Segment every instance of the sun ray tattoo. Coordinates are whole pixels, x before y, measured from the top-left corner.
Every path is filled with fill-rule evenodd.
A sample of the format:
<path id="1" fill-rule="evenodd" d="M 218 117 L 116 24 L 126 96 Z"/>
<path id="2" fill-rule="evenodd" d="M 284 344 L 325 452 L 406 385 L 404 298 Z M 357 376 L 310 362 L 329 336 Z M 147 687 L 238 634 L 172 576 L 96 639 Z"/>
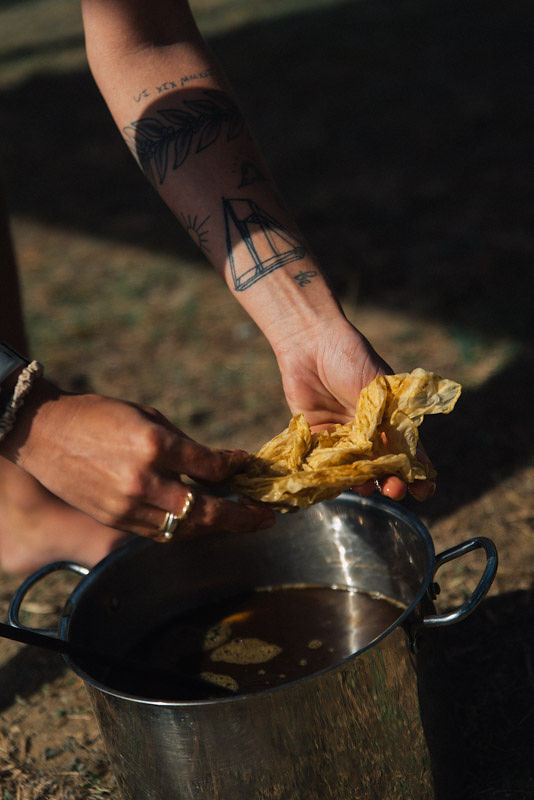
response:
<path id="1" fill-rule="evenodd" d="M 226 140 L 231 141 L 240 135 L 244 127 L 244 120 L 239 110 L 225 93 L 217 90 L 204 90 L 200 98 L 192 100 L 184 100 L 181 107 L 154 111 L 154 116 L 141 118 L 122 129 L 125 139 L 145 175 L 155 184 L 162 184 L 170 170 L 176 170 L 187 160 L 190 155 L 199 153 L 213 145 L 219 138 L 225 128 Z"/>
<path id="2" fill-rule="evenodd" d="M 188 214 L 181 213 L 182 222 L 183 226 L 188 234 L 203 253 L 209 253 L 210 249 L 207 245 L 208 230 L 205 226 L 211 215 L 206 216 L 202 221 L 198 221 L 198 215 L 192 216 Z"/>

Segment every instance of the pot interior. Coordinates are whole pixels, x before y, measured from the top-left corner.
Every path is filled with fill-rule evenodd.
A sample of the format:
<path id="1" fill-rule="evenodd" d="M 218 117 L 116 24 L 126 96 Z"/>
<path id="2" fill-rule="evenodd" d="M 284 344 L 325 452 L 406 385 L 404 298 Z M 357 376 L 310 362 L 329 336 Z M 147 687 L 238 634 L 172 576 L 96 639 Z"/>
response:
<path id="1" fill-rule="evenodd" d="M 76 589 L 66 607 L 62 623 L 61 636 L 117 658 L 125 657 L 152 631 L 162 630 L 176 618 L 214 604 L 221 605 L 263 590 L 288 590 L 304 587 L 317 594 L 309 595 L 302 612 L 303 618 L 321 614 L 321 587 L 348 590 L 335 593 L 342 601 L 350 619 L 365 617 L 364 598 L 385 598 L 397 611 L 392 615 L 378 613 L 373 633 L 359 636 L 353 631 L 345 634 L 347 655 L 357 652 L 407 615 L 420 600 L 432 575 L 433 548 L 430 536 L 420 521 L 397 504 L 347 493 L 334 500 L 319 504 L 304 512 L 280 515 L 273 529 L 242 535 L 222 533 L 169 544 L 157 544 L 141 538 L 133 540 L 98 564 Z M 90 672 L 102 683 L 106 678 L 98 670 Z"/>

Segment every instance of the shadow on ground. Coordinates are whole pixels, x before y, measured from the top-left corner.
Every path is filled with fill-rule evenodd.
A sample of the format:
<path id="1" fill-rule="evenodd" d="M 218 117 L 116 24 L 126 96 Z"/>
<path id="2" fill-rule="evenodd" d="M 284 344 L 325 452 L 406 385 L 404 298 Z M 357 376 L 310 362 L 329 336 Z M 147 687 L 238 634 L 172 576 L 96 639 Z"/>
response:
<path id="1" fill-rule="evenodd" d="M 471 617 L 459 624 L 430 632 L 420 656 L 421 705 L 426 732 L 434 762 L 436 783 L 436 800 L 526 800 L 534 796 L 534 592 L 519 591 L 500 595 L 484 602 Z"/>
<path id="2" fill-rule="evenodd" d="M 427 511 L 435 517 L 477 496 L 493 482 L 523 466 L 525 441 L 532 440 L 533 422 L 527 406 L 531 385 L 532 358 L 525 355 L 532 342 L 533 252 L 532 126 L 531 77 L 534 70 L 533 24 L 534 6 L 526 0 L 513 0 L 505 6 L 495 0 L 431 0 L 360 0 L 252 24 L 210 40 L 231 78 L 252 126 L 297 217 L 342 297 L 351 296 L 386 309 L 403 309 L 485 341 L 508 336 L 519 348 L 516 361 L 479 390 L 465 393 L 444 438 L 430 432 L 427 450 L 440 453 L 442 496 L 449 498 L 446 510 L 437 498 Z M 192 245 L 138 170 L 121 141 L 88 72 L 36 75 L 24 84 L 3 92 L 0 101 L 4 168 L 12 212 L 41 221 L 170 252 L 192 252 Z"/>
<path id="3" fill-rule="evenodd" d="M 428 453 L 439 453 L 439 476 L 437 494 L 423 505 L 425 518 L 433 520 L 449 514 L 478 497 L 529 462 L 531 457 L 530 444 L 534 439 L 534 422 L 531 411 L 532 379 L 534 372 L 534 353 L 526 348 L 504 369 L 476 389 L 464 392 L 454 411 L 454 425 L 443 425 L 438 417 L 425 418 L 424 443 Z M 421 513 L 421 505 L 408 498 L 407 503 L 416 512 Z"/>
<path id="4" fill-rule="evenodd" d="M 66 667 L 60 656 L 34 647 L 24 647 L 19 650 L 4 666 L 0 667 L 0 713 L 11 706 L 19 699 L 23 701 L 47 684 L 65 673 Z"/>

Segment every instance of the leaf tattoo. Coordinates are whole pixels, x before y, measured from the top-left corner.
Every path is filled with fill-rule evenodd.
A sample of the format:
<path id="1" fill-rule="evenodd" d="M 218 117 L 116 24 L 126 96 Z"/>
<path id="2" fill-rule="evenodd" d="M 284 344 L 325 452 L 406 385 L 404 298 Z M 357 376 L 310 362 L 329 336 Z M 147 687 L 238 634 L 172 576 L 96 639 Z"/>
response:
<path id="1" fill-rule="evenodd" d="M 158 117 L 145 117 L 131 123 L 123 129 L 124 136 L 145 175 L 155 184 L 164 182 L 169 169 L 176 170 L 183 164 L 191 153 L 198 153 L 210 147 L 219 137 L 226 125 L 226 141 L 230 141 L 240 135 L 244 126 L 244 120 L 239 110 L 225 93 L 217 90 L 203 90 L 204 98 L 183 101 L 184 108 L 162 109 L 157 111 Z"/>

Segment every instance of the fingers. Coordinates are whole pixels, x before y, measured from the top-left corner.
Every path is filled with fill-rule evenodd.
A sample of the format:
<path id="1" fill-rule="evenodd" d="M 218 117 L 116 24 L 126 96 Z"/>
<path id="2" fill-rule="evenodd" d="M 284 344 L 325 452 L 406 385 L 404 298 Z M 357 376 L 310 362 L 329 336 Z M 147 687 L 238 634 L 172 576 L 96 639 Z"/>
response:
<path id="1" fill-rule="evenodd" d="M 377 488 L 375 480 L 369 480 L 364 483 L 358 486 L 353 487 L 351 490 L 363 497 L 370 497 Z"/>
<path id="2" fill-rule="evenodd" d="M 407 491 L 417 500 L 422 502 L 428 499 L 434 494 L 436 487 L 436 482 L 430 479 L 422 480 L 416 480 L 408 485 L 401 479 L 395 476 L 389 476 L 380 483 L 379 488 L 383 495 L 397 501 L 404 499 Z"/>
<path id="3" fill-rule="evenodd" d="M 434 494 L 436 487 L 435 481 L 431 478 L 423 480 L 418 479 L 407 485 L 402 479 L 396 476 L 389 476 L 378 483 L 378 487 L 383 495 L 397 501 L 403 500 L 408 490 L 415 499 L 422 501 L 429 499 Z M 417 458 L 422 464 L 432 467 L 431 462 L 420 442 L 417 447 Z M 384 444 L 388 443 L 384 437 Z"/>
<path id="4" fill-rule="evenodd" d="M 380 485 L 382 494 L 391 499 L 398 501 L 402 500 L 406 494 L 406 484 L 403 480 L 396 476 L 389 476 L 383 480 Z"/>
<path id="5" fill-rule="evenodd" d="M 240 450 L 213 450 L 181 434 L 174 437 L 161 465 L 174 474 L 179 473 L 188 475 L 193 480 L 216 483 L 226 480 L 236 473 L 243 470 L 250 457 L 246 451 Z"/>
<path id="6" fill-rule="evenodd" d="M 422 502 L 430 498 L 434 494 L 436 487 L 435 481 L 430 479 L 418 480 L 409 485 L 408 489 L 411 495 L 417 500 Z"/>
<path id="7" fill-rule="evenodd" d="M 428 479 L 415 481 L 407 487 L 410 493 L 414 498 L 422 502 L 428 499 L 434 494 L 436 487 L 436 481 L 429 477 Z M 432 469 L 432 464 L 430 459 L 426 453 L 420 441 L 417 447 L 417 457 L 420 462 Z"/>
<path id="8" fill-rule="evenodd" d="M 135 446 L 122 455 L 122 460 L 111 476 L 116 485 L 119 476 L 119 486 L 105 493 L 100 514 L 101 521 L 108 525 L 152 538 L 157 538 L 162 532 L 160 528 L 168 511 L 173 516 L 181 535 L 190 535 L 214 529 L 235 532 L 244 532 L 274 525 L 274 513 L 267 507 L 237 503 L 194 489 L 195 500 L 185 522 L 181 520 L 189 489 L 180 479 L 183 474 L 197 481 L 218 483 L 225 480 L 244 468 L 250 457 L 244 450 L 212 450 L 192 440 L 151 409 L 146 409 L 142 412 L 151 418 L 151 423 L 142 430 L 143 435 L 135 437 Z"/>
<path id="9" fill-rule="evenodd" d="M 246 505 L 223 498 L 219 498 L 173 481 L 169 481 L 160 487 L 157 506 L 146 503 L 141 503 L 120 521 L 120 527 L 136 534 L 160 541 L 170 540 L 174 538 L 188 538 L 212 531 L 239 533 L 244 533 L 271 527 L 275 521 L 274 512 L 268 507 L 255 504 Z M 171 535 L 165 536 L 165 524 L 168 520 L 167 512 L 171 512 L 174 517 L 167 529 Z M 188 497 L 191 492 L 192 500 Z"/>
<path id="10" fill-rule="evenodd" d="M 191 514 L 178 530 L 180 536 L 188 538 L 195 535 L 212 531 L 221 531 L 233 533 L 245 533 L 260 529 L 271 528 L 275 521 L 275 514 L 269 507 L 252 504 L 244 504 L 204 493 L 195 493 L 195 502 Z"/>
<path id="11" fill-rule="evenodd" d="M 401 501 L 405 497 L 407 490 L 416 499 L 421 502 L 428 499 L 434 494 L 436 486 L 435 481 L 429 479 L 425 480 L 417 480 L 408 485 L 401 479 L 396 476 L 389 476 L 381 481 L 368 481 L 360 486 L 354 487 L 353 491 L 364 497 L 368 497 L 376 490 L 380 491 L 382 495 L 396 501 Z"/>
<path id="12" fill-rule="evenodd" d="M 385 496 L 397 501 L 402 500 L 406 493 L 406 483 L 396 476 L 389 476 L 381 481 L 375 480 L 370 480 L 358 486 L 353 487 L 353 491 L 363 497 L 368 497 L 372 495 L 374 491 L 378 490 Z"/>

